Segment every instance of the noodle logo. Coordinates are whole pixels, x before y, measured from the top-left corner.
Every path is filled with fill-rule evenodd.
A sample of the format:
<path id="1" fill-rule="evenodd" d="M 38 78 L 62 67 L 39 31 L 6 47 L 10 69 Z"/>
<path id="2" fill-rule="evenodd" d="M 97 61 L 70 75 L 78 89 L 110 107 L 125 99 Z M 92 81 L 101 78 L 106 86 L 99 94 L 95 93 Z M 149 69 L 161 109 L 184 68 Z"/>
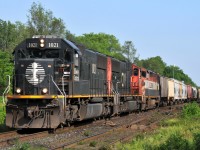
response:
<path id="1" fill-rule="evenodd" d="M 44 68 L 38 63 L 34 62 L 30 64 L 27 68 L 25 74 L 26 78 L 28 82 L 34 85 L 36 85 L 40 83 L 44 80 L 45 75 L 45 71 Z"/>

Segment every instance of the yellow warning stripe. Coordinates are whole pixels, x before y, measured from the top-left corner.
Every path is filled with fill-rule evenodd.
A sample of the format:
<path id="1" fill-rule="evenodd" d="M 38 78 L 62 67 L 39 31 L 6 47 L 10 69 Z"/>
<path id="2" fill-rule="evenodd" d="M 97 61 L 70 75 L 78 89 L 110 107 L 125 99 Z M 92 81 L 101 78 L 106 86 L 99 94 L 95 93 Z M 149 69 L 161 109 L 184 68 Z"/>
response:
<path id="1" fill-rule="evenodd" d="M 10 99 L 53 99 L 57 97 L 56 95 L 8 95 L 7 98 Z"/>
<path id="2" fill-rule="evenodd" d="M 60 98 L 64 98 L 64 96 L 62 95 L 9 95 L 8 94 L 7 99 L 51 99 Z M 66 98 L 89 98 L 94 97 L 98 98 L 105 97 L 114 97 L 114 95 L 67 95 Z M 130 95 L 126 94 L 128 95 L 120 95 L 121 97 L 125 96 L 136 97 L 134 96 L 140 97 L 143 95 Z M 144 96 L 147 98 L 154 98 L 154 97 L 156 98 L 157 96 Z"/>

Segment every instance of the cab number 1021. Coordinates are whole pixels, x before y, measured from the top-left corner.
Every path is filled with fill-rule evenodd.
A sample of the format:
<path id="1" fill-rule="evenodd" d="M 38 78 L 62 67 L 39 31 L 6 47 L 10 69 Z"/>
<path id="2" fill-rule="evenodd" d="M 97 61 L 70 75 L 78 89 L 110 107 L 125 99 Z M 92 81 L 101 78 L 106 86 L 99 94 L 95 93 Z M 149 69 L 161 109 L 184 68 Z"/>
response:
<path id="1" fill-rule="evenodd" d="M 53 48 L 58 48 L 59 47 L 59 43 L 48 43 L 48 47 Z"/>

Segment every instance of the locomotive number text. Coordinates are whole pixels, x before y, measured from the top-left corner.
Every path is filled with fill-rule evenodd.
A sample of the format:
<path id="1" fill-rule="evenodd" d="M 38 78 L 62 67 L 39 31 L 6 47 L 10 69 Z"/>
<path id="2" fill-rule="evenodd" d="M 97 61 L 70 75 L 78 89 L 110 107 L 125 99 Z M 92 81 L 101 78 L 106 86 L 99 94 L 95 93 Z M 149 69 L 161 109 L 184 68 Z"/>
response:
<path id="1" fill-rule="evenodd" d="M 51 48 L 58 48 L 59 47 L 59 43 L 48 43 L 48 47 Z"/>
<path id="2" fill-rule="evenodd" d="M 38 44 L 36 43 L 28 43 L 27 46 L 29 48 L 37 48 L 38 46 Z"/>

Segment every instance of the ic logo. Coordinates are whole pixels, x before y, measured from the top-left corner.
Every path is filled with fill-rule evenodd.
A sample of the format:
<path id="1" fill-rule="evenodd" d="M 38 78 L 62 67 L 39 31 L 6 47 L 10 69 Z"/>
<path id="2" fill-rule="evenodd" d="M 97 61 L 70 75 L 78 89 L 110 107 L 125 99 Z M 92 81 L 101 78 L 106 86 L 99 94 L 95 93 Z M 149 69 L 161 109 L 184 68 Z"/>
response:
<path id="1" fill-rule="evenodd" d="M 40 83 L 44 80 L 45 75 L 45 71 L 44 68 L 38 63 L 34 62 L 30 64 L 27 68 L 25 74 L 26 78 L 28 82 L 34 85 L 36 85 Z"/>

